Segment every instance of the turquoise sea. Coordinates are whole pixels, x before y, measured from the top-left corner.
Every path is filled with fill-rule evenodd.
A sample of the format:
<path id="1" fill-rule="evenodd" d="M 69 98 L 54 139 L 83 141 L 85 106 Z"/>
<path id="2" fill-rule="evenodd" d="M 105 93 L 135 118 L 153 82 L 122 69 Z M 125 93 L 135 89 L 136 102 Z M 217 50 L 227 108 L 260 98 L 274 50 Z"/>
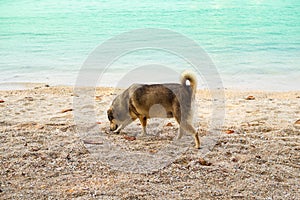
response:
<path id="1" fill-rule="evenodd" d="M 174 0 L 154 1 L 122 1 L 106 0 L 98 1 L 68 0 L 64 1 L 52 0 L 35 1 L 31 0 L 0 0 L 0 83 L 17 82 L 42 82 L 57 85 L 74 85 L 79 70 L 87 57 L 98 45 L 115 36 L 128 31 L 144 28 L 158 28 L 171 30 L 182 34 L 198 43 L 208 54 L 215 64 L 226 88 L 269 90 L 299 90 L 300 82 L 300 0 L 260 0 L 236 1 L 232 0 L 200 1 L 189 0 L 185 1 Z M 121 58 L 115 62 L 115 70 L 111 70 L 108 78 L 103 81 L 103 85 L 114 85 L 116 80 L 110 78 L 124 68 L 143 64 L 143 59 L 159 64 L 170 65 L 179 70 L 184 66 L 174 58 L 160 52 L 142 51 L 128 57 Z M 168 63 L 164 63 L 164 58 L 173 60 Z"/>

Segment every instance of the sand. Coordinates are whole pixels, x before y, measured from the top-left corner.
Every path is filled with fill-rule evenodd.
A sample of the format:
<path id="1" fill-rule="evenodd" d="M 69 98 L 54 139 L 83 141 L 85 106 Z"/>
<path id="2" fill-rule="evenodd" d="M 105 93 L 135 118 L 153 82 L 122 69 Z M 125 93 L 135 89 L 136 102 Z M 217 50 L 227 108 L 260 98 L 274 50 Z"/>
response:
<path id="1" fill-rule="evenodd" d="M 197 94 L 196 126 L 201 136 L 202 146 L 201 150 L 193 149 L 193 139 L 187 135 L 177 147 L 173 141 L 177 134 L 178 126 L 173 119 L 154 119 L 149 121 L 148 137 L 140 137 L 141 128 L 139 123 L 135 122 L 118 135 L 108 132 L 109 124 L 105 114 L 112 100 L 121 91 L 110 88 L 98 88 L 85 95 L 69 87 L 46 87 L 39 85 L 31 89 L 0 92 L 0 199 L 164 199 L 300 199 L 300 125 L 295 122 L 300 119 L 300 91 L 288 92 L 266 92 L 225 90 L 224 109 L 218 104 L 213 103 L 219 99 L 212 99 L 209 91 L 199 90 Z M 221 116 L 225 110 L 224 122 L 221 126 L 211 117 L 215 107 Z"/>

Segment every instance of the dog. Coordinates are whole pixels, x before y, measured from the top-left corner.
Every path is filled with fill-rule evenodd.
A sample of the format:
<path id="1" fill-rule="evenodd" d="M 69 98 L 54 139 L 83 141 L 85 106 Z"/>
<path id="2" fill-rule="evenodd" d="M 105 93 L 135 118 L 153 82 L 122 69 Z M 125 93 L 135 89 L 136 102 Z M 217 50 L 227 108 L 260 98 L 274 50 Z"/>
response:
<path id="1" fill-rule="evenodd" d="M 146 131 L 147 119 L 152 118 L 175 118 L 180 127 L 177 139 L 180 139 L 185 131 L 193 135 L 195 143 L 195 148 L 200 148 L 200 142 L 198 134 L 194 127 L 191 125 L 192 121 L 192 105 L 195 98 L 197 87 L 197 79 L 193 73 L 186 71 L 180 75 L 180 84 L 176 83 L 158 84 L 134 84 L 132 85 L 114 99 L 110 107 L 107 111 L 107 115 L 110 122 L 110 130 L 118 133 L 129 124 L 137 119 L 139 119 L 143 128 L 142 135 L 146 135 Z M 189 84 L 186 84 L 188 80 Z"/>

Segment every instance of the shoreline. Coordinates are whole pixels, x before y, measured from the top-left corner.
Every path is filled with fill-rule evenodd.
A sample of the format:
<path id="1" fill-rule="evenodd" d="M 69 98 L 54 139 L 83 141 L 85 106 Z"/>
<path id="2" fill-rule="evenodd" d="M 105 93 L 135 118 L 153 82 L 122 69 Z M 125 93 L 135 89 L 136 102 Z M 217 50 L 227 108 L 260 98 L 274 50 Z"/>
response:
<path id="1" fill-rule="evenodd" d="M 11 91 L 26 90 L 30 90 L 35 88 L 50 87 L 62 87 L 75 88 L 75 85 L 69 84 L 71 85 L 61 84 L 55 85 L 51 85 L 47 83 L 35 82 L 4 82 L 0 83 L 0 91 Z M 241 88 L 225 87 L 223 88 L 224 92 L 228 91 L 245 92 L 254 92 L 279 93 L 298 92 L 300 91 L 300 89 L 279 90 L 269 89 L 262 90 L 258 89 Z M 93 88 L 113 88 L 115 87 L 111 86 L 105 86 L 97 85 L 97 86 Z M 197 90 L 202 91 L 209 91 L 209 89 L 207 88 L 199 88 L 199 86 Z M 125 88 L 116 88 L 114 89 L 125 89 L 128 87 L 123 87 Z M 89 88 L 91 88 L 88 86 L 83 86 Z"/>

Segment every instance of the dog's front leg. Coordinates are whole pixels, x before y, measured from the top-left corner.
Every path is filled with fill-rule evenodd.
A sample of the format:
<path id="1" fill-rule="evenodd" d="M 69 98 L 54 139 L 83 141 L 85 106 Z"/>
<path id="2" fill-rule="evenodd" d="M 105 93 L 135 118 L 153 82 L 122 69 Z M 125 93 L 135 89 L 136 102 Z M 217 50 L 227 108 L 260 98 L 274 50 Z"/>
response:
<path id="1" fill-rule="evenodd" d="M 142 136 L 145 136 L 147 134 L 146 129 L 147 121 L 147 117 L 146 116 L 142 116 L 140 117 L 139 118 L 139 119 L 141 123 L 143 129 L 142 132 Z"/>

